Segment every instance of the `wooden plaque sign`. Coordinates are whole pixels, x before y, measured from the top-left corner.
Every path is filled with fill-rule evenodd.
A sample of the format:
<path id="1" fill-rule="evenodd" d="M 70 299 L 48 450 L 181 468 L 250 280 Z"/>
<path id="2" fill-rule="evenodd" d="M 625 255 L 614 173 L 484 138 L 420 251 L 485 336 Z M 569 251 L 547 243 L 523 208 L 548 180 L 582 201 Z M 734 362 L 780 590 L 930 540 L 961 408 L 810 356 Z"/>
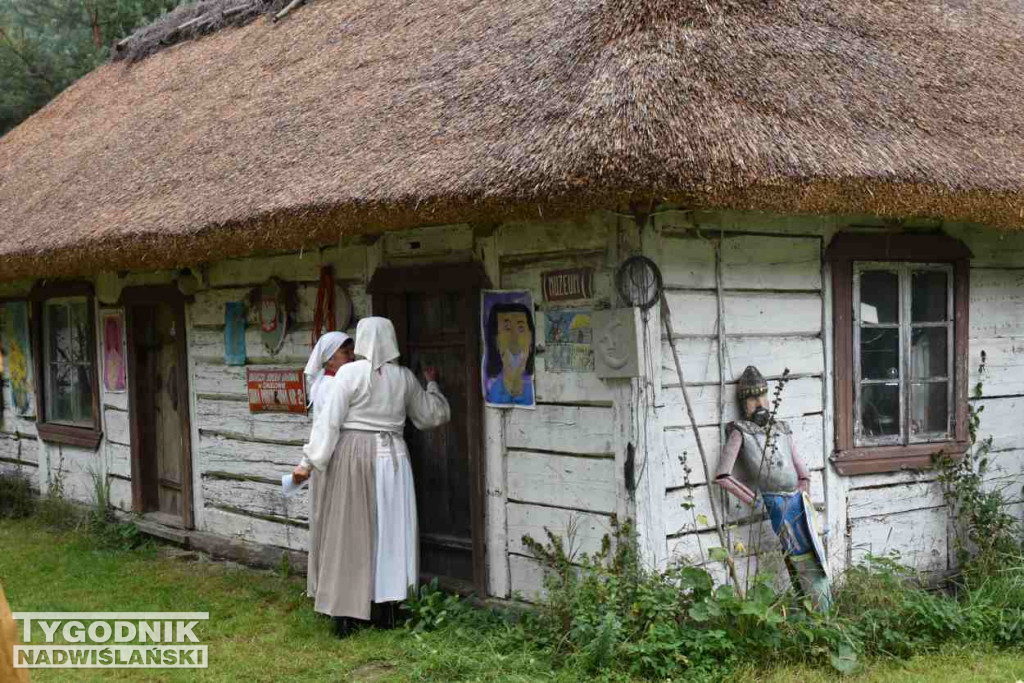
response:
<path id="1" fill-rule="evenodd" d="M 256 369 L 249 367 L 247 371 L 247 382 L 250 413 L 270 412 L 306 413 L 306 397 L 302 370 Z"/>
<path id="2" fill-rule="evenodd" d="M 542 284 L 544 300 L 550 302 L 557 302 L 593 298 L 593 270 L 589 268 L 575 268 L 542 273 Z"/>

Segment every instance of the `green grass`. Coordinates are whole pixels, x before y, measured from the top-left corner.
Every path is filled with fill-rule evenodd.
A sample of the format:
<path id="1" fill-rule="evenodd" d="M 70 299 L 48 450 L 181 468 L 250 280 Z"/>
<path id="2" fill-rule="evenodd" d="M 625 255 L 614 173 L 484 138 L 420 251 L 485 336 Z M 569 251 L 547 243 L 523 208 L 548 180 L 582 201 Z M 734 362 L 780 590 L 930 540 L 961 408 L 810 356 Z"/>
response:
<path id="1" fill-rule="evenodd" d="M 208 611 L 211 619 L 195 630 L 199 639 L 210 647 L 208 670 L 78 669 L 33 671 L 33 681 L 379 681 L 556 681 L 595 680 L 570 670 L 555 670 L 543 654 L 519 643 L 513 628 L 486 618 L 424 634 L 367 630 L 343 641 L 332 637 L 328 621 L 314 614 L 304 592 L 304 579 L 214 562 L 174 559 L 153 546 L 134 551 L 101 550 L 83 533 L 51 531 L 32 520 L 0 520 L 0 580 L 14 611 Z M 1024 677 L 1024 656 L 1018 653 L 950 649 L 938 655 L 917 658 L 905 663 L 879 663 L 860 675 L 842 679 L 827 671 L 793 667 L 764 672 L 748 669 L 730 679 L 737 683 L 775 683 L 836 681 L 902 683 L 948 681 L 1012 683 Z"/>
<path id="2" fill-rule="evenodd" d="M 752 683 L 959 683 L 1014 683 L 1024 679 L 1024 654 L 980 648 L 955 648 L 951 647 L 939 654 L 916 657 L 903 662 L 895 661 L 878 662 L 859 674 L 843 677 L 833 672 L 796 666 L 759 674 L 751 669 L 740 673 L 736 680 Z"/>

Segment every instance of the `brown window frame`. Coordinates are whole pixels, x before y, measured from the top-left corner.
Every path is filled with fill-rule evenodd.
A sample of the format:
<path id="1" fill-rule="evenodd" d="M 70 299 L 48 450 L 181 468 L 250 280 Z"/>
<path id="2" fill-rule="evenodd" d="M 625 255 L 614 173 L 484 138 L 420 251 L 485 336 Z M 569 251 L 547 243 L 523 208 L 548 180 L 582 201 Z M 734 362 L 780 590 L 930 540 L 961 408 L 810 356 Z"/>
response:
<path id="1" fill-rule="evenodd" d="M 103 434 L 100 418 L 100 397 L 96 334 L 95 305 L 94 292 L 91 284 L 83 282 L 60 282 L 37 285 L 29 295 L 30 309 L 30 328 L 32 340 L 33 360 L 37 418 L 36 422 L 38 435 L 43 441 L 96 450 L 101 442 Z M 92 419 L 93 427 L 81 427 L 47 422 L 46 412 L 45 345 L 43 326 L 43 308 L 47 300 L 67 297 L 85 297 L 92 322 L 92 332 L 89 336 L 89 352 L 91 359 Z"/>
<path id="2" fill-rule="evenodd" d="M 836 234 L 826 250 L 825 257 L 831 268 L 832 277 L 834 364 L 835 449 L 830 461 L 840 474 L 849 475 L 927 469 L 933 466 L 935 454 L 961 456 L 969 446 L 968 421 L 968 370 L 970 265 L 971 251 L 961 242 L 944 234 L 872 234 L 847 232 Z M 953 395 L 954 427 L 952 440 L 902 445 L 856 447 L 854 439 L 854 391 L 853 306 L 854 264 L 860 262 L 894 262 L 953 265 L 954 346 L 952 350 L 954 361 Z"/>

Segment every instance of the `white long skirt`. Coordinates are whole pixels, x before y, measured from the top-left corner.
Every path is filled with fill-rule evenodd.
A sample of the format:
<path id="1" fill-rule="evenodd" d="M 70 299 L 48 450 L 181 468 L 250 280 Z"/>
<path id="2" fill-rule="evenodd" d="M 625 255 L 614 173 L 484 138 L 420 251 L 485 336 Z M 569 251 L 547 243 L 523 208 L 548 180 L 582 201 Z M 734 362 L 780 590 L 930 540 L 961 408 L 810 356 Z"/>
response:
<path id="1" fill-rule="evenodd" d="M 401 435 L 377 434 L 376 483 L 377 528 L 376 535 L 374 589 L 374 602 L 404 601 L 408 596 L 410 589 L 415 590 L 418 583 L 418 529 L 414 480 L 407 446 Z"/>

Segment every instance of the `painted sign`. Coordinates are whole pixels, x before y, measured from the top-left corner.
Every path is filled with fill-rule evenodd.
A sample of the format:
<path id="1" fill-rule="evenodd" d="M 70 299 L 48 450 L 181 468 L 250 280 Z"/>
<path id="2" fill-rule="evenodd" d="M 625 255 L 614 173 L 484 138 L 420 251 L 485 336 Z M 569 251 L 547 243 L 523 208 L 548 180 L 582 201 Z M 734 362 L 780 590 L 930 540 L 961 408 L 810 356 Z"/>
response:
<path id="1" fill-rule="evenodd" d="M 249 367 L 246 372 L 250 413 L 277 412 L 297 413 L 304 414 L 306 410 L 306 397 L 302 370 L 256 369 Z"/>
<path id="2" fill-rule="evenodd" d="M 485 346 L 482 364 L 483 389 L 486 405 L 496 407 L 535 408 L 534 378 L 535 348 L 535 327 L 532 297 L 528 290 L 493 291 L 483 291 L 482 329 Z"/>
<path id="3" fill-rule="evenodd" d="M 28 308 L 25 301 L 5 303 L 4 328 L 2 332 L 6 368 L 10 381 L 13 406 L 17 415 L 24 416 L 34 415 L 34 398 L 32 392 L 32 378 L 28 315 Z"/>
<path id="4" fill-rule="evenodd" d="M 104 373 L 104 388 L 107 393 L 123 393 L 127 390 L 124 339 L 124 315 L 120 312 L 110 312 L 102 314 L 103 345 Z"/>
<path id="5" fill-rule="evenodd" d="M 547 372 L 594 372 L 594 359 L 592 345 L 591 309 L 554 309 L 546 312 L 544 367 Z"/>
<path id="6" fill-rule="evenodd" d="M 226 302 L 225 311 L 225 317 L 224 340 L 225 344 L 224 361 L 227 366 L 244 366 L 246 362 L 246 332 L 247 314 L 245 302 L 240 301 Z"/>
<path id="7" fill-rule="evenodd" d="M 542 288 L 545 301 L 556 302 L 593 298 L 593 270 L 589 268 L 576 268 L 542 273 Z"/>

